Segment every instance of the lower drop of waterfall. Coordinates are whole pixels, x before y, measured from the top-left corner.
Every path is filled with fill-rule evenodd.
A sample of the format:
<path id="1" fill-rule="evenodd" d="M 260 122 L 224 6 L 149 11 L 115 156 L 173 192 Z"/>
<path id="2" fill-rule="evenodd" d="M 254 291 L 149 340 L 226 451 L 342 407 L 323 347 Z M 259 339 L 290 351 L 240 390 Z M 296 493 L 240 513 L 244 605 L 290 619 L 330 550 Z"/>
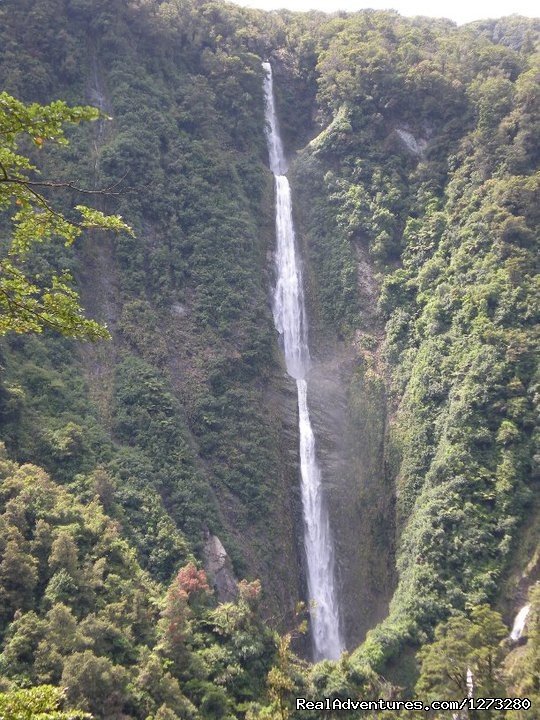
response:
<path id="1" fill-rule="evenodd" d="M 310 598 L 316 601 L 315 618 L 312 622 L 312 631 L 316 660 L 325 657 L 334 659 L 340 656 L 342 645 L 339 630 L 339 621 L 334 578 L 334 565 L 333 550 L 328 516 L 322 495 L 321 477 L 315 454 L 315 440 L 310 420 L 307 402 L 307 381 L 300 378 L 297 382 L 298 395 L 301 472 L 305 530 L 305 542 L 308 570 L 308 589 Z"/>
<path id="2" fill-rule="evenodd" d="M 309 366 L 309 353 L 302 276 L 297 256 L 289 181 L 285 175 L 286 167 L 273 96 L 272 70 L 269 63 L 262 63 L 266 73 L 264 84 L 266 103 L 266 132 L 271 170 L 275 177 L 276 207 L 276 250 L 275 257 L 277 277 L 273 305 L 275 325 L 282 338 L 287 370 L 290 376 L 296 379 L 298 396 L 301 484 L 304 525 L 304 541 L 307 564 L 307 579 L 309 599 L 315 606 L 311 611 L 311 631 L 315 660 L 338 658 L 343 648 L 340 632 L 339 612 L 335 579 L 334 556 L 328 513 L 324 499 L 320 471 L 317 461 L 315 439 L 310 418 L 307 397 L 307 377 Z"/>

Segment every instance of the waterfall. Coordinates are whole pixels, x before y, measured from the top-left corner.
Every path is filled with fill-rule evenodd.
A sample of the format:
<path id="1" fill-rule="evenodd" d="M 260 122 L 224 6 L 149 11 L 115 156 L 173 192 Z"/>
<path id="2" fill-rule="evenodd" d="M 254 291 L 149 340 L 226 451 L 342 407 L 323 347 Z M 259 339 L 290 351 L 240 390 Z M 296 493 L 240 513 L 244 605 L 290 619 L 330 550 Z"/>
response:
<path id="1" fill-rule="evenodd" d="M 522 607 L 516 616 L 510 636 L 511 640 L 518 641 L 521 637 L 524 631 L 526 622 L 530 611 L 530 605 L 528 604 Z"/>
<path id="2" fill-rule="evenodd" d="M 307 581 L 309 598 L 314 604 L 311 614 L 311 632 L 315 660 L 339 658 L 343 647 L 340 633 L 333 551 L 328 514 L 323 495 L 320 470 L 317 461 L 315 439 L 310 419 L 307 398 L 307 378 L 310 360 L 308 347 L 307 326 L 301 271 L 297 255 L 293 222 L 290 186 L 285 174 L 287 170 L 274 101 L 272 71 L 269 63 L 262 63 L 265 71 L 264 87 L 266 106 L 266 129 L 270 166 L 275 178 L 276 210 L 276 282 L 273 301 L 274 322 L 282 340 L 288 374 L 296 380 L 298 396 L 301 485 L 304 525 L 304 541 L 307 564 Z"/>
<path id="3" fill-rule="evenodd" d="M 467 667 L 466 679 L 467 691 L 467 695 L 469 698 L 473 697 L 474 691 L 474 677 L 472 671 L 470 667 Z"/>

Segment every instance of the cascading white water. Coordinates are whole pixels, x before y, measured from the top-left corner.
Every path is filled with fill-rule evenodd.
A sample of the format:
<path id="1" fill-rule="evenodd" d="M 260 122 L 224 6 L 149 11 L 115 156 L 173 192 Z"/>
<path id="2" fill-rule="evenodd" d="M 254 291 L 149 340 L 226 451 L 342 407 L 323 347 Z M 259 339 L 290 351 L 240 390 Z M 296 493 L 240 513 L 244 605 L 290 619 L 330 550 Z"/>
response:
<path id="1" fill-rule="evenodd" d="M 265 74 L 264 87 L 266 103 L 266 131 L 271 169 L 275 177 L 276 207 L 276 247 L 275 259 L 277 276 L 273 309 L 275 325 L 282 338 L 287 370 L 297 382 L 299 417 L 301 484 L 304 524 L 304 539 L 307 564 L 307 578 L 309 598 L 316 603 L 311 615 L 311 627 L 315 660 L 339 658 L 343 647 L 340 633 L 339 614 L 335 584 L 333 551 L 328 514 L 323 497 L 320 471 L 317 463 L 315 441 L 310 419 L 307 400 L 307 374 L 309 366 L 309 354 L 306 317 L 301 273 L 296 251 L 289 181 L 285 175 L 287 170 L 274 103 L 272 72 L 270 63 L 263 63 Z"/>
<path id="2" fill-rule="evenodd" d="M 466 677 L 467 691 L 467 695 L 469 698 L 473 697 L 474 693 L 474 676 L 472 671 L 470 667 L 468 667 L 467 670 Z"/>
<path id="3" fill-rule="evenodd" d="M 522 607 L 516 616 L 510 636 L 511 640 L 518 641 L 521 637 L 524 631 L 526 623 L 530 610 L 530 605 L 528 604 Z"/>

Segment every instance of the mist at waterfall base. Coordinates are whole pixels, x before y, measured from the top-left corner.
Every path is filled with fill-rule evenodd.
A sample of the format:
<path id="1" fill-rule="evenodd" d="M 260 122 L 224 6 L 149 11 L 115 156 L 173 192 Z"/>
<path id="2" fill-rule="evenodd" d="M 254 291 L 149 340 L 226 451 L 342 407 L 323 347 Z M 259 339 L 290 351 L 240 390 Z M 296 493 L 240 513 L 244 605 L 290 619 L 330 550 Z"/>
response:
<path id="1" fill-rule="evenodd" d="M 333 547 L 328 514 L 323 495 L 320 470 L 317 461 L 315 439 L 310 419 L 307 398 L 307 377 L 310 361 L 305 307 L 301 272 L 296 250 L 289 181 L 285 175 L 287 170 L 274 103 L 272 70 L 269 63 L 263 63 L 265 74 L 264 82 L 266 131 L 270 166 L 275 178 L 276 234 L 276 282 L 273 301 L 274 322 L 282 338 L 287 371 L 296 381 L 298 395 L 301 490 L 304 524 L 304 542 L 307 566 L 308 599 L 314 604 L 311 614 L 311 635 L 315 660 L 339 658 L 343 647 L 340 631 L 339 612 L 335 580 Z"/>

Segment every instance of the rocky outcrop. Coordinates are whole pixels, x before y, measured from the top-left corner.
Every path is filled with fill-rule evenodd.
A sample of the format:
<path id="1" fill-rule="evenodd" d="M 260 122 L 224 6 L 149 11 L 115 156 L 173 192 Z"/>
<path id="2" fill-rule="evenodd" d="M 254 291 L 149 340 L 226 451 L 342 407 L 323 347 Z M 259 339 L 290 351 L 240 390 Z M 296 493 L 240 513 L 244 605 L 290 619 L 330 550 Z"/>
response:
<path id="1" fill-rule="evenodd" d="M 225 549 L 218 536 L 213 535 L 208 532 L 206 537 L 203 551 L 204 561 L 204 567 L 206 571 L 210 582 L 213 587 L 219 602 L 227 602 L 234 601 L 237 597 L 238 593 L 237 580 L 234 575 L 231 561 Z"/>
<path id="2" fill-rule="evenodd" d="M 428 143 L 426 139 L 421 138 L 417 138 L 408 130 L 404 128 L 396 128 L 395 132 L 406 147 L 412 154 L 420 156 L 423 155 Z"/>

